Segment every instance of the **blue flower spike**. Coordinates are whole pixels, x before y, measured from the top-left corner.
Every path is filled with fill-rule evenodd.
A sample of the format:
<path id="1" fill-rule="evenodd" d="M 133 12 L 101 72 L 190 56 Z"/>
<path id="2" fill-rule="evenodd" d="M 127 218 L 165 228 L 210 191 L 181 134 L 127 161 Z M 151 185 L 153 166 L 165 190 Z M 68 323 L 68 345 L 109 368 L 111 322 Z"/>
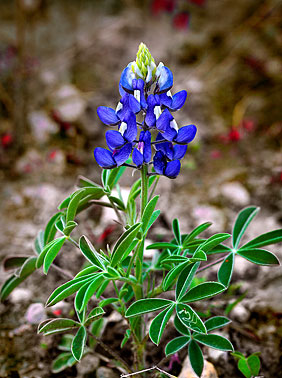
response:
<path id="1" fill-rule="evenodd" d="M 122 73 L 119 84 L 119 90 L 121 97 L 115 110 L 105 106 L 101 106 L 96 110 L 100 119 L 106 125 L 118 128 L 105 133 L 108 149 L 97 147 L 94 151 L 94 156 L 98 164 L 105 169 L 111 169 L 123 165 L 129 166 L 140 170 L 143 165 L 153 165 L 154 169 L 147 175 L 162 175 L 172 179 L 178 176 L 181 166 L 180 160 L 186 155 L 187 146 L 195 137 L 197 130 L 196 125 L 188 125 L 180 128 L 171 113 L 177 111 L 183 107 L 187 97 L 187 92 L 182 90 L 173 95 L 170 91 L 173 85 L 173 74 L 162 62 L 157 67 L 154 60 L 145 44 L 141 43 L 135 61 L 129 63 Z M 132 156 L 133 165 L 126 162 Z M 152 160 L 152 146 L 155 152 Z M 156 137 L 152 135 L 156 131 Z"/>

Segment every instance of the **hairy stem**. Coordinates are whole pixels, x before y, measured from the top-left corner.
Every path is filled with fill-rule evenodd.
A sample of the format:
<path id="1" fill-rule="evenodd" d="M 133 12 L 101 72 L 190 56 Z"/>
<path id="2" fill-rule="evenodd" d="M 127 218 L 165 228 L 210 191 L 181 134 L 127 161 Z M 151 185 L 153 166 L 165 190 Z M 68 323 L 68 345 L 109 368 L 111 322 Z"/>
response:
<path id="1" fill-rule="evenodd" d="M 196 274 L 197 274 L 215 265 L 216 265 L 221 262 L 226 258 L 226 255 L 225 255 L 220 258 L 216 260 L 215 261 L 208 264 L 207 264 L 201 268 L 197 270 Z"/>

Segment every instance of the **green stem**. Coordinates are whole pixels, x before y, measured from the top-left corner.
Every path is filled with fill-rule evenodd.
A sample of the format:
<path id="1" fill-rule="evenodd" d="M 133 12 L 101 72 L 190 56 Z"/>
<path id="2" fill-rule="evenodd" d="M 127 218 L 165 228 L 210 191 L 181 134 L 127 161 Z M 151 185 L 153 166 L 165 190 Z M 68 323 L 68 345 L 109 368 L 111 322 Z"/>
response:
<path id="1" fill-rule="evenodd" d="M 148 201 L 148 177 L 147 175 L 148 171 L 148 167 L 146 164 L 142 166 L 141 173 L 141 217 L 142 217 L 146 206 Z"/>

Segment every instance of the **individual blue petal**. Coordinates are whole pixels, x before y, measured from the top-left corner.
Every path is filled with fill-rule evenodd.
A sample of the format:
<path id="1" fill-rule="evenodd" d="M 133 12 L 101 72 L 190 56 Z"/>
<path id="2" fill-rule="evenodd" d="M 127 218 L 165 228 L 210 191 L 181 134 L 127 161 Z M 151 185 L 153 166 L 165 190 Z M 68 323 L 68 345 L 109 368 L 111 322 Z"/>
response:
<path id="1" fill-rule="evenodd" d="M 132 157 L 133 163 L 138 167 L 139 167 L 143 164 L 144 160 L 144 157 L 142 153 L 136 148 L 133 150 Z"/>
<path id="2" fill-rule="evenodd" d="M 127 91 L 131 92 L 133 91 L 132 86 L 132 80 L 135 79 L 135 74 L 132 72 L 131 67 L 126 67 L 123 71 L 121 75 L 120 83 L 124 90 Z"/>
<path id="3" fill-rule="evenodd" d="M 97 108 L 97 113 L 101 121 L 107 125 L 115 125 L 120 121 L 114 109 L 105 106 L 101 106 Z"/>
<path id="4" fill-rule="evenodd" d="M 154 168 L 156 172 L 157 173 L 162 175 L 164 172 L 165 167 L 166 169 L 166 160 L 165 156 L 161 151 L 157 151 L 154 156 L 153 161 Z"/>
<path id="5" fill-rule="evenodd" d="M 159 76 L 157 84 L 157 92 L 159 93 L 163 93 L 168 91 L 173 85 L 173 75 L 171 71 L 165 66 L 161 67 Z"/>
<path id="6" fill-rule="evenodd" d="M 177 135 L 174 139 L 175 142 L 181 144 L 186 144 L 191 142 L 195 137 L 197 130 L 196 126 L 194 125 L 187 125 L 189 126 L 185 126 L 179 129 Z"/>
<path id="7" fill-rule="evenodd" d="M 140 104 L 143 109 L 147 109 L 147 105 L 144 94 L 144 88 L 145 84 L 143 80 L 141 79 L 134 79 L 132 82 L 132 86 L 134 90 L 134 96 Z"/>
<path id="8" fill-rule="evenodd" d="M 160 104 L 169 108 L 171 108 L 172 101 L 172 97 L 170 93 L 170 91 L 166 92 L 168 93 L 163 93 L 159 95 L 160 101 L 162 103 Z"/>
<path id="9" fill-rule="evenodd" d="M 121 133 L 124 135 L 123 136 L 128 142 L 132 142 L 136 139 L 137 135 L 137 130 L 136 117 L 134 113 L 131 112 L 126 114 L 121 125 L 121 128 L 123 123 L 126 123 L 127 126 L 125 131 Z"/>
<path id="10" fill-rule="evenodd" d="M 148 106 L 145 118 L 145 122 L 147 126 L 151 128 L 155 126 L 156 124 L 156 119 L 157 121 L 156 113 L 158 116 L 158 111 L 161 111 L 160 107 L 160 103 L 159 96 L 151 94 L 150 94 L 147 99 L 147 104 Z M 158 108 L 159 106 L 159 110 Z"/>
<path id="11" fill-rule="evenodd" d="M 172 179 L 176 178 L 178 175 L 180 171 L 181 164 L 179 160 L 173 160 L 175 161 L 168 162 L 165 169 L 164 174 L 166 176 Z"/>
<path id="12" fill-rule="evenodd" d="M 111 131 L 107 131 L 105 135 L 108 147 L 112 150 L 113 150 L 120 147 L 125 144 L 126 141 L 125 140 L 119 131 L 113 130 L 109 130 Z"/>
<path id="13" fill-rule="evenodd" d="M 174 145 L 173 150 L 173 160 L 178 160 L 182 159 L 185 155 L 187 150 L 187 145 Z"/>
<path id="14" fill-rule="evenodd" d="M 117 166 L 116 161 L 113 159 L 112 154 L 110 151 L 100 147 L 96 147 L 94 151 L 94 155 L 95 159 L 97 162 L 102 168 L 109 169 L 113 168 Z"/>
<path id="15" fill-rule="evenodd" d="M 162 137 L 167 140 L 170 141 L 174 140 L 174 139 L 177 135 L 177 131 L 172 127 L 170 126 L 172 121 L 173 121 L 173 118 L 168 109 L 165 109 L 158 119 L 156 123 L 156 126 L 158 130 L 162 133 Z"/>
<path id="16" fill-rule="evenodd" d="M 123 96 L 127 93 L 123 88 L 121 84 L 121 81 L 119 84 L 119 92 L 121 96 Z"/>
<path id="17" fill-rule="evenodd" d="M 141 110 L 141 105 L 139 101 L 131 94 L 129 95 L 129 99 L 128 101 L 129 107 L 132 112 L 136 114 L 137 113 Z"/>
<path id="18" fill-rule="evenodd" d="M 182 91 L 176 93 L 172 98 L 172 102 L 171 107 L 170 105 L 171 110 L 178 110 L 183 106 L 185 102 L 187 97 L 187 93 L 186 90 L 182 90 Z"/>
<path id="19" fill-rule="evenodd" d="M 113 157 L 117 165 L 118 166 L 119 166 L 125 163 L 128 159 L 131 153 L 132 149 L 132 143 L 127 143 L 125 146 L 119 149 L 113 151 Z"/>
<path id="20" fill-rule="evenodd" d="M 152 153 L 151 152 L 151 133 L 149 131 L 145 131 L 143 138 L 144 144 L 143 157 L 144 155 L 144 162 L 146 163 L 150 162 Z M 140 134 L 141 136 L 141 133 Z"/>

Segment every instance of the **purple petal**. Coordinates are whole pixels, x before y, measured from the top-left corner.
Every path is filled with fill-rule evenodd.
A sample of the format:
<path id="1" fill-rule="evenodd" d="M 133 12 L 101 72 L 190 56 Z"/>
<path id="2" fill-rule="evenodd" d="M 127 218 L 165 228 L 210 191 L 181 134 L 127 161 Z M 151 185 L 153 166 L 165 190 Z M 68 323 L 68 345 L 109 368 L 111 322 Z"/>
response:
<path id="1" fill-rule="evenodd" d="M 175 111 L 175 110 L 179 110 L 184 104 L 186 100 L 187 96 L 187 92 L 185 90 L 181 90 L 183 91 L 178 92 L 173 96 L 172 100 L 171 109 Z"/>
<path id="2" fill-rule="evenodd" d="M 119 131 L 113 130 L 109 130 L 111 131 L 107 131 L 105 135 L 106 137 L 107 144 L 110 149 L 113 150 L 124 145 L 125 141 L 123 137 L 120 133 Z"/>
<path id="3" fill-rule="evenodd" d="M 171 71 L 165 66 L 163 66 L 160 70 L 160 75 L 157 84 L 158 89 L 158 93 L 160 93 L 167 92 L 173 85 L 173 75 Z"/>
<path id="4" fill-rule="evenodd" d="M 132 143 L 127 143 L 125 146 L 117 150 L 114 150 L 113 155 L 113 157 L 117 165 L 118 166 L 119 166 L 126 162 L 128 159 L 131 153 L 132 149 Z"/>
<path id="5" fill-rule="evenodd" d="M 175 161 L 168 162 L 165 170 L 164 175 L 172 179 L 177 177 L 180 171 L 180 169 L 181 165 L 179 160 L 173 160 Z"/>
<path id="6" fill-rule="evenodd" d="M 127 125 L 127 127 L 123 135 L 123 136 L 128 142 L 132 142 L 136 139 L 137 135 L 137 130 L 136 117 L 134 113 L 130 112 L 131 113 L 127 113 L 123 120 Z"/>
<path id="7" fill-rule="evenodd" d="M 107 125 L 115 125 L 120 121 L 116 114 L 115 110 L 111 108 L 105 106 L 101 106 L 97 108 L 97 113 L 101 121 Z"/>
<path id="8" fill-rule="evenodd" d="M 175 142 L 181 144 L 186 144 L 191 142 L 195 137 L 197 130 L 196 126 L 194 125 L 189 125 L 183 127 L 178 130 L 178 134 L 177 135 L 174 139 Z"/>
<path id="9" fill-rule="evenodd" d="M 153 162 L 154 168 L 156 172 L 157 173 L 162 175 L 166 166 L 166 160 L 165 156 L 161 151 L 157 151 L 153 159 Z"/>
<path id="10" fill-rule="evenodd" d="M 94 156 L 97 163 L 103 168 L 108 169 L 116 167 L 117 165 L 115 161 L 112 156 L 112 153 L 104 148 L 98 147 L 94 149 Z"/>
<path id="11" fill-rule="evenodd" d="M 133 151 L 132 156 L 133 163 L 138 167 L 140 167 L 143 163 L 144 161 L 143 154 L 135 148 Z"/>
<path id="12" fill-rule="evenodd" d="M 178 160 L 182 159 L 185 155 L 187 150 L 187 145 L 174 145 L 173 150 L 173 160 Z"/>

